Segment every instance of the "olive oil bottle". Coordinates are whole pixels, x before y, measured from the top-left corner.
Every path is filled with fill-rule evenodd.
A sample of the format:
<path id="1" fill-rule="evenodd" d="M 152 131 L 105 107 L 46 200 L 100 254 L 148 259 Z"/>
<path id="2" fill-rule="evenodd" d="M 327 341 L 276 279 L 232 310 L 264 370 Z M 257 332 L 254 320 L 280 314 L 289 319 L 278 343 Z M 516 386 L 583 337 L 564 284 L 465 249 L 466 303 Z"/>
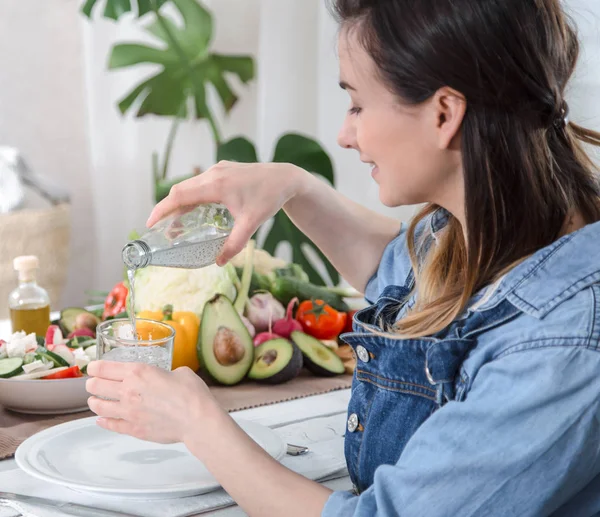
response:
<path id="1" fill-rule="evenodd" d="M 50 324 L 50 301 L 47 291 L 38 285 L 36 281 L 36 272 L 39 267 L 39 259 L 35 256 L 21 256 L 14 259 L 14 268 L 18 273 L 19 286 L 9 294 L 9 304 L 12 327 L 13 332 L 23 331 L 44 337 Z"/>

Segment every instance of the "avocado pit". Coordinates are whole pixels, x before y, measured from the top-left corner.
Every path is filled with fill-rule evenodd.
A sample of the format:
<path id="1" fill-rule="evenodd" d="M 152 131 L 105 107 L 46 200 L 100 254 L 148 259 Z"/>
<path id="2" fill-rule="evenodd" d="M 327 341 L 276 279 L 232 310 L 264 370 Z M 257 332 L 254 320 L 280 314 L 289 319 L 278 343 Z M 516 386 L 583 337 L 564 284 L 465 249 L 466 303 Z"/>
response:
<path id="1" fill-rule="evenodd" d="M 216 333 L 213 342 L 213 350 L 216 361 L 223 366 L 230 366 L 238 363 L 244 358 L 246 351 L 241 339 L 237 334 L 227 327 L 221 326 Z"/>

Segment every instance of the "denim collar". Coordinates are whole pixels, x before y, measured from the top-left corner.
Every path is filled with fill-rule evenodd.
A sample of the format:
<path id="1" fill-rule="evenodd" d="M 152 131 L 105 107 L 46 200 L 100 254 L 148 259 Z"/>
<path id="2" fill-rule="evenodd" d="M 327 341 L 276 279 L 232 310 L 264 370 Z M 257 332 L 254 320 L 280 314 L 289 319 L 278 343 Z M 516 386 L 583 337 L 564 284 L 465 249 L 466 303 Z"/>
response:
<path id="1" fill-rule="evenodd" d="M 596 283 L 600 283 L 600 221 L 588 225 L 559 239 L 550 245 L 541 249 L 515 267 L 504 276 L 500 284 L 484 289 L 478 299 L 485 297 L 484 303 L 477 303 L 475 311 L 481 312 L 496 307 L 502 300 L 507 299 L 515 306 L 524 312 L 536 318 L 542 318 L 564 301 L 578 292 Z M 446 209 L 439 207 L 430 217 L 429 232 L 435 238 L 437 233 L 447 225 L 450 215 Z M 490 296 L 489 288 L 493 291 Z"/>
<path id="2" fill-rule="evenodd" d="M 496 307 L 503 299 L 507 299 L 515 306 L 524 312 L 536 318 L 542 318 L 564 301 L 587 287 L 600 282 L 600 222 L 595 222 L 563 237 L 546 247 L 541 249 L 508 272 L 497 289 L 486 302 L 477 307 L 477 311 L 484 311 Z"/>

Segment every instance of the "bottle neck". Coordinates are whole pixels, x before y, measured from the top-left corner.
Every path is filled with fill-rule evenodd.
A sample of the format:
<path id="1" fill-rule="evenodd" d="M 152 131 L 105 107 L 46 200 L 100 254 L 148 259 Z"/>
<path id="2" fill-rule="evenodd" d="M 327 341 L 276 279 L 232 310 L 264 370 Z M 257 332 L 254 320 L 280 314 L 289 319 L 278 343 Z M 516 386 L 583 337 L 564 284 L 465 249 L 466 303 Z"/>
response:
<path id="1" fill-rule="evenodd" d="M 19 284 L 23 286 L 24 285 L 37 285 L 35 273 L 34 272 L 26 271 L 20 271 L 18 277 Z"/>
<path id="2" fill-rule="evenodd" d="M 125 265 L 130 269 L 137 269 L 145 267 L 149 264 L 151 256 L 151 251 L 148 245 L 143 240 L 134 240 L 127 244 L 122 251 L 122 258 Z"/>

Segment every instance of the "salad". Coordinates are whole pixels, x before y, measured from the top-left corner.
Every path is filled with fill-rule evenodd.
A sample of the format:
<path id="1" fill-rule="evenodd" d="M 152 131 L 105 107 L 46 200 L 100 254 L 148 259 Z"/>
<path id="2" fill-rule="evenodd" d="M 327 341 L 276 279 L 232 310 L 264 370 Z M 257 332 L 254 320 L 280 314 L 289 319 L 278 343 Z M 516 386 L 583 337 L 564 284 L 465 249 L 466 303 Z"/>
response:
<path id="1" fill-rule="evenodd" d="M 0 339 L 0 378 L 8 378 L 16 380 L 49 379 L 61 379 L 81 377 L 85 374 L 88 365 L 96 356 L 96 339 L 91 335 L 78 335 L 65 339 L 59 325 L 50 325 L 45 338 L 23 332 L 16 332 L 6 341 Z"/>

